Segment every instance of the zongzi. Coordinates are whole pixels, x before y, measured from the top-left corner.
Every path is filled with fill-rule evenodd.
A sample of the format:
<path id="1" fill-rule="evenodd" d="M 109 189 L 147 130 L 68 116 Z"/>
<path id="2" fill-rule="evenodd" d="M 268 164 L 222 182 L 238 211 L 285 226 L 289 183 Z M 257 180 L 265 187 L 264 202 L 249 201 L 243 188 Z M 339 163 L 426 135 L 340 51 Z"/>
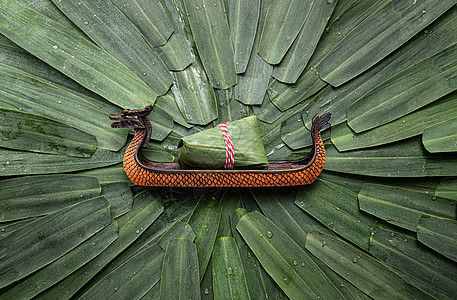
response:
<path id="1" fill-rule="evenodd" d="M 180 150 L 178 157 L 182 167 L 188 169 L 222 169 L 227 168 L 226 160 L 227 160 L 230 147 L 227 143 L 227 139 L 231 139 L 234 151 L 234 168 L 249 169 L 258 169 L 268 167 L 268 161 L 259 131 L 257 120 L 256 116 L 252 116 L 232 122 L 224 123 L 225 126 L 216 127 L 199 132 L 182 138 L 179 144 Z M 225 127 L 227 129 L 229 137 L 224 133 Z"/>

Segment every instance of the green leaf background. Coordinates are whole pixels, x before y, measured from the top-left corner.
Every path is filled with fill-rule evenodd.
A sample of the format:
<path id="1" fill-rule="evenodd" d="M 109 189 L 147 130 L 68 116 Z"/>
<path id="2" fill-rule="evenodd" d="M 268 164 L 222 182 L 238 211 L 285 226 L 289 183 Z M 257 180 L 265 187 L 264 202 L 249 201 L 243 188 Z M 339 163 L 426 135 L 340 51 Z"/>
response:
<path id="1" fill-rule="evenodd" d="M 455 299 L 457 282 L 457 0 L 291 0 L 158 0 L 92 0 L 0 0 L 0 299 L 104 299 L 266 299 Z M 150 118 L 154 131 L 145 154 L 151 160 L 166 162 L 177 161 L 179 139 L 219 124 L 255 115 L 259 120 L 259 130 L 269 160 L 295 159 L 309 153 L 311 117 L 332 111 L 332 128 L 323 133 L 328 155 L 324 171 L 313 185 L 291 188 L 253 189 L 176 189 L 133 186 L 122 169 L 122 156 L 133 132 L 110 128 L 109 114 L 118 114 L 123 108 L 138 109 L 150 104 L 155 105 Z"/>

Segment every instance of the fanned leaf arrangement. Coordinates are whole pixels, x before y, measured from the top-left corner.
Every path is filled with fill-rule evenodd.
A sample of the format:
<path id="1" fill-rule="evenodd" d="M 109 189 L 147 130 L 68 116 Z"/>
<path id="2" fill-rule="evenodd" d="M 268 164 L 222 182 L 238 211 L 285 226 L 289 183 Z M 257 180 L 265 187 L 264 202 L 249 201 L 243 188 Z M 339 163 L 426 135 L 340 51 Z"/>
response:
<path id="1" fill-rule="evenodd" d="M 105 299 L 372 299 L 454 299 L 457 293 L 457 0 L 197 0 L 95 0 L 0 0 L 0 299 Z M 123 171 L 122 157 L 132 132 L 111 128 L 108 114 L 117 114 L 123 109 L 140 109 L 153 103 L 151 140 L 144 153 L 149 159 L 162 162 L 177 162 L 179 140 L 222 123 L 255 115 L 259 121 L 259 131 L 268 160 L 296 159 L 309 153 L 312 142 L 310 132 L 312 116 L 332 111 L 331 129 L 323 132 L 327 155 L 324 171 L 313 185 L 293 188 L 243 189 L 182 189 L 134 187 Z"/>

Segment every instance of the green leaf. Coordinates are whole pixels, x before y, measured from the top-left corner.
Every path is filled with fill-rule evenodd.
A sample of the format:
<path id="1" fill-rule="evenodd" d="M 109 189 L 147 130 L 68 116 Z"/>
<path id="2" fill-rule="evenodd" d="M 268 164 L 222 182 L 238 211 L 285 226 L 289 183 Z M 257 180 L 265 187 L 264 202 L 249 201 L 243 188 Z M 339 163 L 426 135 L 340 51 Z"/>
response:
<path id="1" fill-rule="evenodd" d="M 176 238 L 170 235 L 174 233 L 172 227 L 189 215 L 196 204 L 196 200 L 194 195 L 184 195 L 177 193 L 175 194 L 168 191 L 164 193 L 162 204 L 164 208 L 162 213 L 154 220 L 152 224 L 145 228 L 138 237 L 134 239 L 128 247 L 124 249 L 107 263 L 106 267 L 101 270 L 92 280 L 97 281 L 107 275 L 136 254 L 154 244 L 167 240 Z M 142 188 L 143 191 L 141 191 L 135 195 L 135 198 L 140 197 L 140 205 L 133 206 L 137 211 L 143 207 L 150 201 L 151 197 L 157 197 L 157 195 L 149 192 Z M 128 217 L 120 216 L 128 221 Z M 168 243 L 164 244 L 166 249 Z M 191 235 L 192 239 L 195 234 Z M 135 230 L 137 236 L 138 234 Z"/>
<path id="2" fill-rule="evenodd" d="M 428 151 L 433 153 L 438 152 L 453 152 L 457 151 L 457 118 L 455 117 L 426 128 L 423 135 L 423 142 L 424 146 Z"/>
<path id="3" fill-rule="evenodd" d="M 0 265 L 2 272 L 0 279 L 0 287 L 3 287 L 36 271 L 67 253 L 107 225 L 111 222 L 111 218 L 108 203 L 103 197 L 97 197 L 60 210 L 54 213 L 23 226 L 12 234 L 0 240 L 0 254 L 2 258 Z"/>
<path id="4" fill-rule="evenodd" d="M 227 121 L 231 122 L 248 116 L 250 115 L 249 111 L 249 107 L 240 102 L 235 100 L 235 89 L 233 87 L 225 90 L 221 90 L 215 89 L 216 100 L 218 105 L 218 117 L 215 124 L 223 123 Z"/>
<path id="5" fill-rule="evenodd" d="M 236 229 L 236 226 L 241 218 L 248 213 L 246 209 L 240 208 L 235 210 L 231 216 L 232 230 L 242 262 L 249 293 L 252 297 L 260 299 L 278 299 L 285 298 L 279 287 L 262 267 L 262 266 L 250 249 L 240 234 Z"/>
<path id="6" fill-rule="evenodd" d="M 175 97 L 178 106 L 187 123 L 202 125 L 205 125 L 217 118 L 217 105 L 214 91 L 204 73 L 201 72 L 201 63 L 196 59 L 193 64 L 188 67 L 184 70 L 179 72 L 174 72 L 173 75 L 175 82 L 171 89 Z"/>
<path id="7" fill-rule="evenodd" d="M 189 45 L 187 41 L 182 32 L 175 32 L 170 38 L 165 45 L 155 48 L 155 50 L 160 58 L 171 71 L 181 71 L 188 67 L 192 62 L 192 58 Z"/>
<path id="8" fill-rule="evenodd" d="M 370 241 L 370 253 L 399 272 L 403 276 L 413 284 L 418 287 L 429 293 L 438 299 L 453 299 L 457 291 L 457 266 L 451 261 L 446 259 L 420 244 L 415 238 L 395 232 L 384 230 L 378 230 L 373 236 Z"/>
<path id="9" fill-rule="evenodd" d="M 236 86 L 236 99 L 242 103 L 248 105 L 258 105 L 262 104 L 268 85 L 269 78 L 272 71 L 272 66 L 268 64 L 256 53 L 254 53 L 249 61 L 247 68 L 245 73 L 238 75 L 238 83 Z"/>
<path id="10" fill-rule="evenodd" d="M 371 68 L 350 81 L 336 88 L 329 85 L 313 98 L 313 100 L 307 108 L 311 117 L 318 112 L 320 114 L 328 111 L 332 111 L 332 124 L 338 124 L 346 120 L 346 112 L 348 107 L 362 97 L 368 92 L 397 74 L 402 71 L 425 59 L 430 57 L 457 42 L 457 31 L 453 30 L 454 25 L 457 21 L 457 9 L 451 8 L 450 10 L 423 31 L 418 34 L 384 59 Z M 306 126 L 310 127 L 311 122 L 307 122 Z M 336 26 L 340 21 L 331 27 Z"/>
<path id="11" fill-rule="evenodd" d="M 214 299 L 251 299 L 248 289 L 241 259 L 234 237 L 221 237 L 216 241 L 213 252 L 213 285 Z"/>
<path id="12" fill-rule="evenodd" d="M 355 133 L 345 122 L 332 127 L 332 143 L 336 146 L 339 151 L 344 151 L 381 145 L 397 141 L 421 134 L 427 132 L 429 127 L 454 117 L 457 110 L 457 93 L 452 94 L 430 104 L 416 111 L 389 123 L 360 133 Z M 449 134 L 453 134 L 452 127 L 448 125 L 450 127 Z M 438 140 L 436 143 L 440 144 L 442 140 Z M 439 130 L 445 134 L 444 129 Z M 429 134 L 434 135 L 431 131 Z M 454 145 L 454 149 L 457 150 Z M 430 138 L 428 134 L 427 137 Z"/>
<path id="13" fill-rule="evenodd" d="M 181 112 L 178 106 L 174 96 L 171 92 L 171 91 L 166 94 L 162 96 L 158 97 L 154 105 L 155 107 L 159 107 L 168 113 L 173 119 L 173 121 L 187 128 L 190 128 L 194 126 L 190 124 L 189 124 L 184 117 Z"/>
<path id="14" fill-rule="evenodd" d="M 282 59 L 292 44 L 301 29 L 312 6 L 310 1 L 299 0 L 285 1 L 271 0 L 269 3 L 268 11 L 266 15 L 259 46 L 259 54 L 264 60 L 270 64 L 278 64 Z"/>
<path id="15" fill-rule="evenodd" d="M 347 173 L 383 177 L 413 177 L 436 176 L 457 176 L 457 158 L 453 155 L 439 154 L 441 155 L 430 155 L 422 146 L 421 142 L 416 138 L 412 138 L 404 141 L 390 144 L 369 149 L 364 149 L 356 151 L 339 152 L 333 147 L 327 147 L 326 150 L 327 155 L 326 160 L 325 169 Z"/>
<path id="16" fill-rule="evenodd" d="M 197 250 L 195 244 L 191 241 L 181 238 L 170 241 L 167 247 L 163 263 L 160 285 L 160 294 L 159 299 L 200 299 L 199 263 L 197 259 Z"/>
<path id="17" fill-rule="evenodd" d="M 312 217 L 304 212 L 298 207 L 294 203 L 296 196 L 296 190 L 288 188 L 284 188 L 280 189 L 265 189 L 261 190 L 253 189 L 251 191 L 258 205 L 267 218 L 273 222 L 301 247 L 304 247 L 306 239 L 305 238 L 310 231 L 317 230 L 324 232 L 326 232 L 327 228 Z"/>
<path id="18" fill-rule="evenodd" d="M 284 188 L 280 190 L 266 189 L 263 191 L 251 190 L 257 202 L 263 213 L 281 229 L 289 235 L 300 247 L 305 248 L 306 234 L 314 230 L 331 233 L 328 229 L 309 215 L 303 212 L 294 202 L 296 195 L 296 191 L 288 188 Z M 330 269 L 316 258 L 310 257 L 318 266 L 330 280 L 339 291 L 344 295 L 350 295 L 349 299 L 363 299 L 363 294 L 348 282 Z"/>
<path id="19" fill-rule="evenodd" d="M 370 237 L 377 226 L 377 222 L 375 218 L 360 211 L 358 205 L 357 194 L 340 186 L 321 180 L 319 180 L 309 187 L 300 188 L 296 198 L 295 203 L 297 205 L 334 232 L 340 235 L 354 244 L 363 249 L 368 250 Z"/>
<path id="20" fill-rule="evenodd" d="M 163 251 L 166 251 L 168 244 L 171 240 L 180 239 L 185 239 L 191 242 L 195 241 L 195 233 L 187 222 L 181 221 L 177 221 L 179 222 L 174 223 L 172 227 L 167 230 L 160 238 L 157 242 L 157 244 L 161 247 Z"/>
<path id="21" fill-rule="evenodd" d="M 260 121 L 270 124 L 276 121 L 281 117 L 282 113 L 270 100 L 268 94 L 266 94 L 264 99 L 260 106 L 253 106 L 253 109 L 254 113 Z"/>
<path id="22" fill-rule="evenodd" d="M 417 236 L 419 241 L 449 258 L 457 262 L 457 257 L 455 251 L 457 244 L 457 222 L 455 221 L 455 217 L 451 219 L 438 218 L 433 216 L 423 215 L 418 224 L 417 231 Z M 456 271 L 454 267 L 454 275 Z"/>
<path id="23" fill-rule="evenodd" d="M 457 179 L 452 178 L 448 178 L 446 179 L 442 179 L 436 189 L 435 194 L 436 196 L 441 197 L 457 200 Z"/>
<path id="24" fill-rule="evenodd" d="M 127 132 L 126 130 L 113 130 L 110 126 L 110 121 L 107 115 L 117 111 L 118 107 L 111 104 L 97 95 L 85 89 L 70 79 L 31 55 L 16 47 L 0 45 L 0 87 L 2 94 L 0 101 L 0 107 L 29 113 L 42 116 L 68 125 L 93 135 L 97 138 L 97 148 L 101 148 L 116 151 L 124 145 Z"/>
<path id="25" fill-rule="evenodd" d="M 37 295 L 66 277 L 98 255 L 110 245 L 118 236 L 118 227 L 116 221 L 109 225 L 64 255 L 43 268 L 33 273 L 22 280 L 7 287 L 1 291 L 0 298 L 5 299 L 19 298 L 24 299 L 30 299 Z"/>
<path id="26" fill-rule="evenodd" d="M 350 106 L 347 111 L 348 125 L 357 132 L 361 132 L 387 123 L 422 107 L 444 96 L 457 89 L 457 78 L 455 74 L 457 71 L 457 43 L 430 57 L 424 60 L 392 77 L 388 80 L 379 85 Z"/>
<path id="27" fill-rule="evenodd" d="M 130 11 L 125 16 L 110 0 L 98 0 L 97 3 L 89 2 L 85 2 L 63 1 L 53 0 L 54 4 L 99 46 L 121 62 L 132 71 L 140 78 L 158 95 L 164 95 L 172 84 L 172 79 L 166 67 L 157 54 L 145 40 L 141 33 L 131 22 L 127 17 L 131 15 Z M 128 7 L 134 7 L 135 3 L 129 3 Z"/>
<path id="28" fill-rule="evenodd" d="M 96 139 L 94 136 L 62 123 L 43 117 L 13 110 L 5 109 L 0 108 L 0 122 L 2 126 L 0 130 L 0 147 L 18 150 L 22 150 L 43 153 L 64 155 L 78 157 L 89 157 L 95 152 L 96 146 Z"/>
<path id="29" fill-rule="evenodd" d="M 207 267 L 207 269 L 200 284 L 200 293 L 201 299 L 214 299 L 213 290 L 213 271 L 212 264 L 213 258 L 211 257 Z"/>
<path id="30" fill-rule="evenodd" d="M 200 282 L 205 273 L 213 248 L 216 238 L 220 221 L 222 208 L 219 202 L 213 197 L 211 198 L 205 195 L 199 201 L 188 221 L 189 224 L 196 234 L 195 238 L 195 242 L 197 250 L 198 262 L 198 268 L 200 276 Z"/>
<path id="31" fill-rule="evenodd" d="M 398 187 L 374 184 L 365 184 L 360 192 L 358 196 L 360 209 L 387 221 L 392 224 L 412 231 L 416 231 L 416 227 L 423 213 L 424 214 L 452 218 L 457 218 L 456 208 L 457 202 L 452 200 L 437 197 L 425 192 L 406 189 Z"/>
<path id="32" fill-rule="evenodd" d="M 305 21 L 299 33 L 289 49 L 279 64 L 274 67 L 272 75 L 273 77 L 282 82 L 289 83 L 295 83 L 305 68 L 314 51 L 319 40 L 336 5 L 337 1 L 317 1 L 312 1 L 311 7 L 307 14 L 305 13 L 305 9 L 302 7 L 302 12 L 305 16 Z"/>
<path id="33" fill-rule="evenodd" d="M 192 63 L 193 59 L 191 51 L 191 47 L 186 38 L 183 31 L 183 25 L 177 11 L 176 10 L 174 0 L 162 0 L 161 3 L 173 24 L 174 31 L 173 33 L 165 45 L 155 48 L 159 56 L 171 71 L 180 71 L 186 68 Z"/>
<path id="34" fill-rule="evenodd" d="M 396 273 L 379 261 L 368 255 L 364 252 L 337 238 L 315 231 L 308 234 L 307 239 L 306 248 L 314 255 L 336 272 L 371 297 L 375 299 L 430 299 L 432 297 L 421 290 L 413 286 L 405 279 Z"/>
<path id="35" fill-rule="evenodd" d="M 102 185 L 102 194 L 108 201 L 110 203 L 111 213 L 114 218 L 116 218 L 130 210 L 133 204 L 133 196 L 128 183 L 124 182 L 115 182 Z"/>
<path id="36" fill-rule="evenodd" d="M 123 167 L 123 163 L 119 163 L 114 165 L 106 167 L 96 168 L 96 169 L 77 172 L 78 175 L 90 176 L 91 177 L 96 177 L 99 183 L 102 185 L 120 182 L 126 183 L 130 185 L 134 185 L 127 176 Z"/>
<path id="37" fill-rule="evenodd" d="M 160 280 L 160 272 L 162 265 L 164 254 L 161 248 L 154 244 L 140 252 L 125 262 L 94 285 L 78 299 L 93 299 L 97 298 L 124 299 L 129 298 L 139 299 Z"/>
<path id="38" fill-rule="evenodd" d="M 233 1 L 228 1 L 228 7 L 225 7 L 228 11 L 230 31 L 231 33 L 231 39 L 233 43 L 234 57 L 236 64 L 236 73 L 244 73 L 248 64 L 256 35 L 256 33 L 260 12 L 260 6 L 261 0 L 253 0 L 247 1 L 235 0 Z"/>
<path id="39" fill-rule="evenodd" d="M 289 298 L 294 299 L 313 298 L 318 296 L 327 299 L 335 299 L 343 297 L 306 253 L 289 237 L 273 223 L 264 217 L 259 212 L 255 211 L 242 216 L 236 227 L 265 269 L 286 294 Z"/>
<path id="40" fill-rule="evenodd" d="M 140 299 L 144 300 L 148 300 L 149 299 L 154 300 L 159 299 L 160 289 L 160 283 L 157 283 Z"/>
<path id="41" fill-rule="evenodd" d="M 75 171 L 95 168 L 112 165 L 122 161 L 122 153 L 117 153 L 105 150 L 98 150 L 89 158 L 70 157 L 59 155 L 54 155 L 11 150 L 0 148 L 0 161 L 1 171 L 0 176 L 20 175 L 39 174 L 57 173 Z"/>
<path id="42" fill-rule="evenodd" d="M 202 0 L 196 1 L 184 0 L 186 10 L 194 39 L 202 62 L 212 86 L 219 89 L 225 89 L 236 84 L 236 76 L 233 50 L 228 23 L 223 2 L 220 0 Z"/>
<path id="43" fill-rule="evenodd" d="M 172 130 L 173 126 L 173 120 L 172 116 L 168 114 L 165 110 L 159 107 L 154 106 L 153 111 L 147 116 L 150 122 L 153 129 L 150 138 L 154 140 L 161 141 L 165 139 L 169 135 Z"/>
<path id="44" fill-rule="evenodd" d="M 270 78 L 273 67 L 262 59 L 258 53 L 259 42 L 269 1 L 261 0 L 259 8 L 259 19 L 257 23 L 257 28 L 255 37 L 249 59 L 244 73 L 237 75 L 237 84 L 235 87 L 236 99 L 242 103 L 248 105 L 259 105 L 263 102 Z"/>
<path id="45" fill-rule="evenodd" d="M 440 1 L 436 0 L 426 0 L 418 3 L 392 1 L 374 13 L 373 15 L 366 19 L 351 31 L 321 62 L 318 67 L 321 78 L 334 86 L 338 86 L 355 77 L 371 67 L 408 40 L 421 30 L 427 26 L 456 3 L 451 0 Z M 355 47 L 358 51 L 353 51 Z M 408 30 L 400 30 L 406 28 Z"/>
<path id="46" fill-rule="evenodd" d="M 224 237 L 232 236 L 232 226 L 230 217 L 231 217 L 234 211 L 238 208 L 242 206 L 241 202 L 242 198 L 243 189 L 238 189 L 226 188 L 222 196 L 221 200 L 222 210 L 221 214 L 221 218 L 218 229 L 217 238 Z"/>
<path id="47" fill-rule="evenodd" d="M 297 80 L 293 85 L 282 83 L 278 81 L 273 82 L 268 91 L 271 100 L 280 110 L 284 111 L 316 93 L 328 84 L 319 78 L 319 74 L 316 67 L 319 63 L 335 46 L 339 41 L 359 24 L 391 0 L 367 0 L 363 1 L 345 0 L 339 0 L 330 21 L 328 26 L 322 36 L 313 55 L 308 63 L 309 68 L 305 69 Z"/>
<path id="48" fill-rule="evenodd" d="M 173 25 L 165 9 L 160 1 L 130 0 L 127 1 L 113 0 L 112 3 L 134 24 L 144 37 L 147 42 L 153 47 L 161 46 L 167 43 L 168 40 L 173 33 Z"/>
<path id="49" fill-rule="evenodd" d="M 34 221 L 41 217 L 36 217 L 38 218 L 33 218 L 23 219 L 16 221 L 7 222 L 3 223 L 0 223 L 0 239 L 2 239 L 7 236 L 11 234 L 20 228 L 29 223 Z"/>
<path id="50" fill-rule="evenodd" d="M 29 176 L 10 179 L 0 181 L 0 190 L 2 191 L 0 195 L 0 222 L 4 222 L 46 215 L 61 209 L 100 195 L 101 188 L 96 178 L 83 176 L 67 175 L 43 175 L 39 176 Z"/>
<path id="51" fill-rule="evenodd" d="M 419 191 L 433 195 L 440 179 L 429 177 L 421 178 L 389 178 L 371 177 L 361 176 L 332 172 L 324 171 L 319 178 L 326 181 L 342 186 L 358 194 L 362 188 L 364 184 L 375 184 L 390 185 L 400 187 L 411 190 Z"/>
<path id="52" fill-rule="evenodd" d="M 117 219 L 119 226 L 119 237 L 111 244 L 102 253 L 55 285 L 39 295 L 38 299 L 63 298 L 69 298 L 77 293 L 82 294 L 87 290 L 81 289 L 84 285 L 96 275 L 105 266 L 137 239 L 145 229 L 147 229 L 162 212 L 163 208 L 160 198 L 157 194 L 145 192 L 135 197 L 133 206 L 131 210 Z M 91 281 L 94 285 L 97 282 Z"/>
<path id="53" fill-rule="evenodd" d="M 139 78 L 134 73 L 113 57 L 90 41 L 80 32 L 74 29 L 63 25 L 56 21 L 17 1 L 5 0 L 0 7 L 0 32 L 23 48 L 87 88 L 97 93 L 113 103 L 122 107 L 139 108 L 153 103 L 157 95 Z"/>
<path id="54" fill-rule="evenodd" d="M 310 146 L 313 144 L 311 133 L 304 125 L 301 112 L 300 111 L 286 120 L 281 124 L 281 138 L 284 143 L 288 146 L 294 150 L 305 147 Z"/>

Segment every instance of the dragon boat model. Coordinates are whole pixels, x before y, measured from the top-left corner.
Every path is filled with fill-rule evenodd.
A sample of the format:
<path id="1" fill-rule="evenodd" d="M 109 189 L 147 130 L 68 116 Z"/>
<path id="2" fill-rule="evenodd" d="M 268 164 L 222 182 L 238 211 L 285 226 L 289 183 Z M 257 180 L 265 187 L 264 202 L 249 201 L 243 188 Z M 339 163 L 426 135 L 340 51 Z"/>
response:
<path id="1" fill-rule="evenodd" d="M 316 115 L 313 119 L 311 133 L 313 141 L 313 147 L 310 153 L 303 158 L 297 160 L 283 161 L 270 161 L 267 168 L 262 169 L 233 169 L 215 170 L 183 169 L 179 163 L 162 163 L 150 161 L 143 156 L 141 150 L 147 146 L 152 132 L 152 128 L 147 116 L 152 111 L 152 104 L 141 110 L 125 110 L 119 115 L 109 115 L 110 119 L 117 121 L 110 125 L 114 128 L 134 128 L 135 134 L 124 155 L 123 164 L 126 174 L 135 185 L 161 187 L 270 187 L 306 185 L 313 183 L 322 171 L 324 167 L 326 155 L 324 146 L 321 136 L 321 131 L 330 127 L 329 121 L 332 114 L 326 113 L 320 117 Z"/>

